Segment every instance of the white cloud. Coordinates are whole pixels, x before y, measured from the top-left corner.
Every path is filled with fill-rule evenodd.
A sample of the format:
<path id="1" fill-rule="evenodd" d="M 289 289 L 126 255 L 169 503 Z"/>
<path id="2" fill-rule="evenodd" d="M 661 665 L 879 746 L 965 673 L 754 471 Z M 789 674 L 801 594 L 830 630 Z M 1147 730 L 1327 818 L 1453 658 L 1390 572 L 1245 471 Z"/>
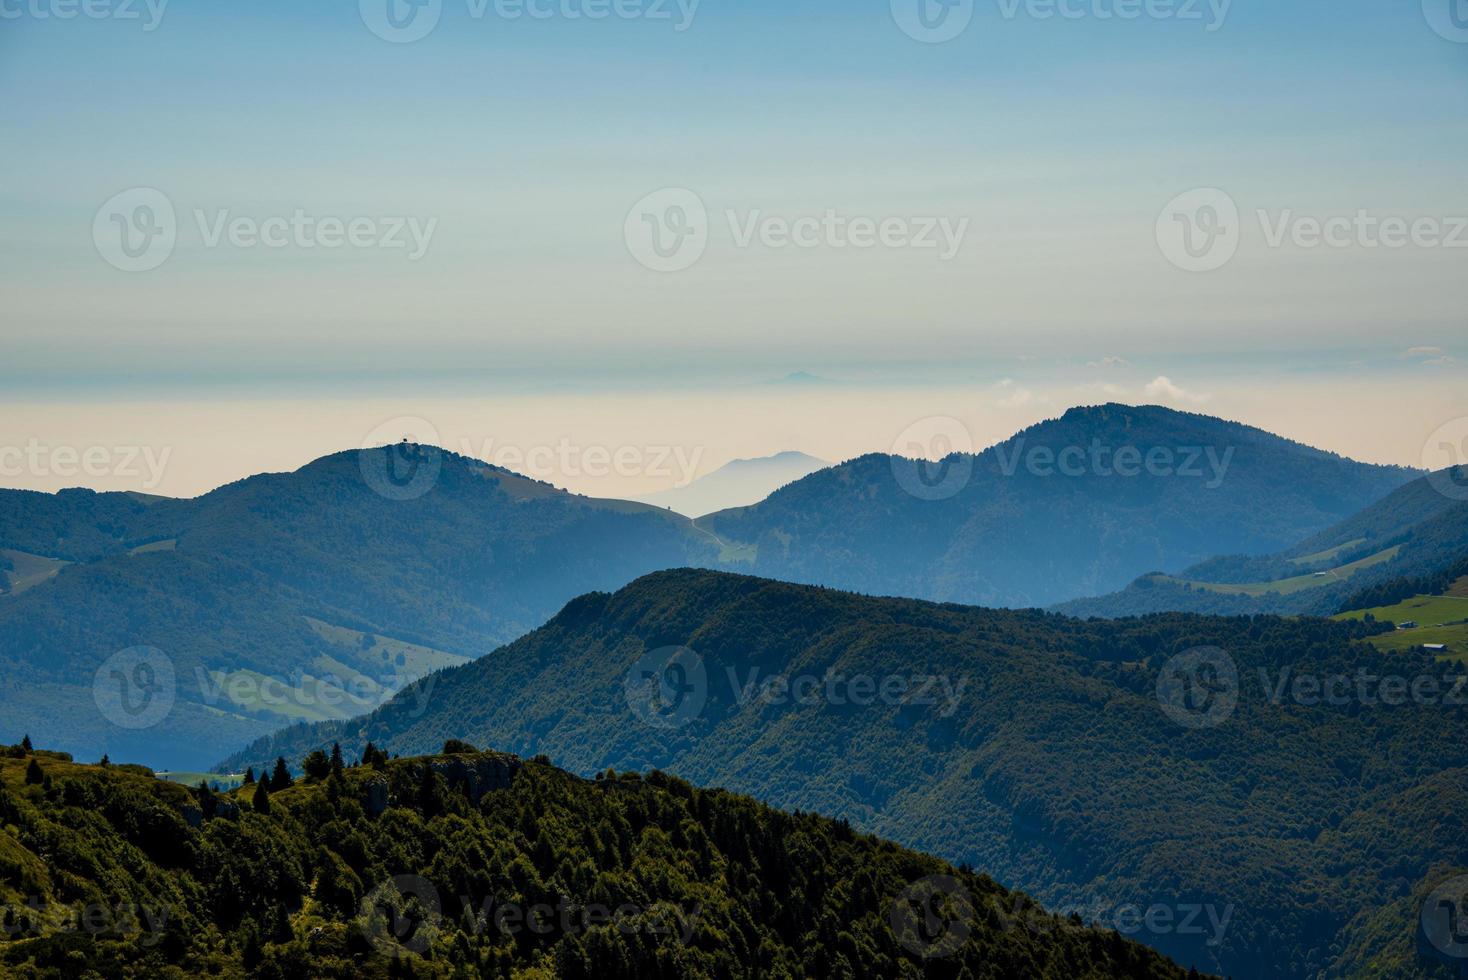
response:
<path id="1" fill-rule="evenodd" d="M 1440 357 L 1446 353 L 1442 348 L 1434 346 L 1415 346 L 1405 350 L 1401 356 L 1409 358 L 1418 357 Z"/>
<path id="2" fill-rule="evenodd" d="M 1123 357 L 1112 355 L 1108 355 L 1097 361 L 1088 362 L 1088 367 L 1095 368 L 1114 368 L 1118 367 L 1129 366 L 1130 362 Z"/>
<path id="3" fill-rule="evenodd" d="M 1164 402 L 1176 402 L 1199 403 L 1206 401 L 1208 396 L 1190 391 L 1181 387 L 1165 376 L 1159 376 L 1144 387 L 1143 392 L 1146 398 Z"/>

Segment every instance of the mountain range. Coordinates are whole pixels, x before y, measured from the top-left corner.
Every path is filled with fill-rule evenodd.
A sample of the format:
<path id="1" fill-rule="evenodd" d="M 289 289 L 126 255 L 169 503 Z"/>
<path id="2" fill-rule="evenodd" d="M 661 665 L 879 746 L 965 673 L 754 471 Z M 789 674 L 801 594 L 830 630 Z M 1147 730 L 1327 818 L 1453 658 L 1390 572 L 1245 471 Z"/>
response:
<path id="1" fill-rule="evenodd" d="M 1360 602 L 1356 597 L 1393 581 L 1431 578 L 1468 557 L 1468 493 L 1453 492 L 1451 488 L 1468 485 L 1468 468 L 1454 468 L 1419 478 L 1351 517 L 1276 554 L 1215 557 L 1173 575 L 1148 574 L 1117 593 L 1059 604 L 1055 610 L 1077 616 L 1122 616 L 1171 611 L 1189 611 L 1237 615 L 1264 613 L 1292 615 L 1330 615 L 1374 602 Z"/>
<path id="2" fill-rule="evenodd" d="M 10 563 L 10 594 L 0 596 L 0 715 L 6 727 L 91 758 L 106 752 L 168 768 L 197 769 L 252 738 L 289 722 L 358 715 L 422 674 L 481 655 L 537 626 L 578 593 L 619 586 L 653 569 L 715 561 L 718 545 L 686 518 L 644 504 L 581 497 L 456 454 L 429 447 L 399 446 L 334 454 L 292 473 L 255 476 L 189 501 L 77 490 L 53 494 L 0 491 L 0 547 Z"/>
<path id="3" fill-rule="evenodd" d="M 657 572 L 618 592 L 580 597 L 541 629 L 489 656 L 420 682 L 364 718 L 286 729 L 221 762 L 220 772 L 297 758 L 336 741 L 354 754 L 371 742 L 413 755 L 457 736 L 524 755 L 543 753 L 574 772 L 663 769 L 698 783 L 720 785 L 783 808 L 816 811 L 985 872 L 1085 921 L 1158 906 L 1213 914 L 1218 928 L 1153 930 L 1140 938 L 1178 961 L 1217 973 L 1260 978 L 1443 976 L 1419 956 L 1417 922 L 1426 895 L 1468 866 L 1468 723 L 1459 669 L 1409 651 L 1386 657 L 1364 642 L 1382 627 L 1317 619 L 1203 617 L 1179 614 L 1113 621 L 878 598 L 708 571 Z M 1362 676 L 1403 688 L 1349 685 L 1345 700 L 1321 697 L 1322 684 Z M 1164 686 L 1180 671 L 1194 689 Z M 1421 698 L 1418 678 L 1429 678 L 1435 695 Z"/>
<path id="4" fill-rule="evenodd" d="M 195 770 L 281 725 L 352 717 L 374 707 L 415 677 L 483 655 L 537 627 L 578 594 L 615 589 L 652 570 L 690 566 L 742 571 L 863 591 L 997 605 L 1030 605 L 1111 591 L 1156 568 L 1179 570 L 1209 554 L 1276 551 L 1373 503 L 1414 476 L 1409 470 L 1359 464 L 1233 423 L 1163 409 L 1107 406 L 1070 411 L 982 454 L 934 463 L 870 455 L 796 479 L 759 504 L 692 519 L 660 506 L 578 496 L 461 455 L 409 443 L 323 457 L 292 473 L 257 475 L 190 500 L 73 490 L 52 494 L 0 490 L 0 711 L 12 738 L 28 732 L 58 748 L 90 757 L 110 752 L 170 769 Z M 789 454 L 731 469 L 729 479 L 748 490 L 747 475 L 774 482 L 816 464 Z"/>
<path id="5" fill-rule="evenodd" d="M 699 521 L 749 562 L 744 569 L 762 576 L 871 593 L 1010 607 L 1042 606 L 1119 590 L 1147 571 L 1178 571 L 1219 554 L 1272 554 L 1346 519 L 1419 475 L 1405 468 L 1366 465 L 1236 423 L 1164 408 L 1108 405 L 1070 410 L 978 455 L 955 453 L 933 462 L 875 453 L 814 473 L 753 506 L 711 515 Z"/>

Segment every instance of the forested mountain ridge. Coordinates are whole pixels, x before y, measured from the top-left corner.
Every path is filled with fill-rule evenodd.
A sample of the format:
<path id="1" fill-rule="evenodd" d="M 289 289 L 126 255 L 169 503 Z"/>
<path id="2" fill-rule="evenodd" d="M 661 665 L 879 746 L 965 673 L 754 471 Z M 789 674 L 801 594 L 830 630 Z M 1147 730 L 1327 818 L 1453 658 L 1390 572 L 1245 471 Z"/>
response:
<path id="1" fill-rule="evenodd" d="M 1464 494 L 1442 491 L 1450 485 L 1468 485 L 1468 468 L 1456 467 L 1414 480 L 1357 514 L 1276 554 L 1257 556 L 1218 556 L 1171 576 L 1147 575 L 1118 593 L 1064 603 L 1053 608 L 1068 615 L 1113 617 L 1173 611 L 1227 614 L 1330 615 L 1354 607 L 1354 597 L 1394 580 L 1432 578 L 1468 558 L 1468 501 Z"/>
<path id="2" fill-rule="evenodd" d="M 74 765 L 66 757 L 16 746 L 0 751 L 0 972 L 8 977 L 221 978 L 498 978 L 588 980 L 791 977 L 1095 980 L 1184 980 L 1184 971 L 1118 934 L 1046 913 L 985 877 L 867 836 L 827 817 L 782 813 L 730 793 L 697 789 L 672 777 L 605 774 L 587 782 L 547 765 L 451 744 L 448 755 L 390 760 L 369 749 L 365 765 L 319 755 L 303 780 L 272 774 L 229 794 L 184 789 L 133 765 Z"/>
<path id="3" fill-rule="evenodd" d="M 395 447 L 329 455 L 293 473 L 255 476 L 189 501 L 72 490 L 53 495 L 0 491 L 0 551 L 46 557 L 51 575 L 0 599 L 0 716 L 11 739 L 27 732 L 62 750 L 146 759 L 159 767 L 200 769 L 242 742 L 293 721 L 349 716 L 366 710 L 415 676 L 480 655 L 540 624 L 569 599 L 591 589 L 615 588 L 652 569 L 710 562 L 718 553 L 712 538 L 678 515 L 635 503 L 586 499 L 434 447 Z M 146 725 L 110 718 L 99 701 L 101 697 L 170 704 L 163 716 Z"/>
<path id="4" fill-rule="evenodd" d="M 1040 606 L 1120 589 L 1146 571 L 1181 569 L 1220 553 L 1265 554 L 1280 550 L 1357 512 L 1414 477 L 1409 469 L 1362 464 L 1237 423 L 1153 406 L 1108 405 L 1073 409 L 977 455 L 955 454 L 933 465 L 882 453 L 863 456 L 786 486 L 758 505 L 708 516 L 700 522 L 727 541 L 753 550 L 755 574 L 872 593 L 1015 607 Z"/>
<path id="5" fill-rule="evenodd" d="M 965 861 L 1059 909 L 1079 909 L 1088 920 L 1130 907 L 1185 906 L 1229 920 L 1218 930 L 1150 932 L 1138 937 L 1178 960 L 1213 972 L 1252 977 L 1423 976 L 1431 961 L 1418 962 L 1409 899 L 1445 867 L 1468 867 L 1468 719 L 1451 668 L 1411 654 L 1386 657 L 1361 642 L 1378 628 L 1361 623 L 1172 615 L 1109 622 L 879 598 L 711 572 L 683 571 L 652 574 L 615 595 L 593 594 L 574 601 L 544 628 L 484 659 L 441 673 L 426 698 L 410 690 L 363 719 L 284 730 L 223 764 L 229 771 L 337 741 L 357 752 L 368 740 L 408 753 L 431 750 L 452 732 L 525 755 L 543 752 L 575 772 L 659 768 L 787 807 L 818 811 L 954 861 Z M 1158 684 L 1189 650 L 1225 650 L 1233 698 L 1215 726 L 1191 727 L 1169 714 Z M 649 725 L 635 669 L 650 656 L 662 662 L 679 711 Z M 1418 678 L 1431 678 L 1435 700 L 1401 699 L 1397 677 L 1419 693 Z M 1310 687 L 1349 677 L 1344 703 Z M 1399 966 L 1372 974 L 1365 965 L 1386 951 Z M 1220 677 L 1199 671 L 1187 676 L 1216 694 Z M 1361 672 L 1374 681 L 1360 694 L 1354 680 Z"/>

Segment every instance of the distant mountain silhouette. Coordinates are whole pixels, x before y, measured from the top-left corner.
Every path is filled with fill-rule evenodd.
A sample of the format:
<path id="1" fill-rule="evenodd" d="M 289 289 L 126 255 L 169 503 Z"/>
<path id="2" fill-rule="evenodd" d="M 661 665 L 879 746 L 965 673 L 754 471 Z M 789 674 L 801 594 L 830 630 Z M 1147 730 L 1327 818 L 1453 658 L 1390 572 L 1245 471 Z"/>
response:
<path id="1" fill-rule="evenodd" d="M 759 502 L 781 487 L 828 466 L 826 462 L 800 452 L 784 452 L 773 456 L 735 460 L 686 486 L 635 498 L 643 503 L 666 508 L 692 518 Z"/>
<path id="2" fill-rule="evenodd" d="M 1220 553 L 1268 554 L 1331 526 L 1414 478 L 1414 470 L 1363 464 L 1233 422 L 1156 407 L 1112 405 L 1074 409 L 977 455 L 954 454 L 935 464 L 875 453 L 814 473 L 750 507 L 714 514 L 700 521 L 731 547 L 742 546 L 753 561 L 744 568 L 769 577 L 875 593 L 1004 606 L 1040 606 L 1120 589 L 1146 571 L 1176 571 Z"/>

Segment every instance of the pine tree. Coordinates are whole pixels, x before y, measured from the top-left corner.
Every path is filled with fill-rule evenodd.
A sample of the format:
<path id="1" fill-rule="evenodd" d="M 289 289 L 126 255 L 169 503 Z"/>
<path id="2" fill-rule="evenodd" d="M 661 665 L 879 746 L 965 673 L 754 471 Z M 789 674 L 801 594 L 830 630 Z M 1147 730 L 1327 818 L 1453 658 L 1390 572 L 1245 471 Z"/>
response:
<path id="1" fill-rule="evenodd" d="M 278 757 L 270 783 L 270 791 L 278 792 L 293 785 L 293 779 L 283 757 Z"/>
<path id="2" fill-rule="evenodd" d="M 23 750 L 28 753 L 33 751 L 33 747 L 32 742 L 28 734 L 25 734 L 20 744 Z"/>
<path id="3" fill-rule="evenodd" d="M 257 784 L 252 800 L 252 804 L 254 809 L 257 813 L 266 814 L 270 813 L 269 791 L 267 787 L 266 781 L 262 779 Z"/>
<path id="4" fill-rule="evenodd" d="M 333 743 L 330 761 L 331 771 L 333 775 L 339 776 L 342 774 L 344 767 L 343 755 L 339 743 Z"/>
<path id="5" fill-rule="evenodd" d="M 255 775 L 252 767 L 248 767 L 244 777 L 243 785 L 253 785 L 255 782 Z"/>
<path id="6" fill-rule="evenodd" d="M 34 785 L 43 783 L 44 779 L 44 775 L 43 771 L 35 759 L 32 757 L 26 770 L 25 781 L 26 785 Z"/>

